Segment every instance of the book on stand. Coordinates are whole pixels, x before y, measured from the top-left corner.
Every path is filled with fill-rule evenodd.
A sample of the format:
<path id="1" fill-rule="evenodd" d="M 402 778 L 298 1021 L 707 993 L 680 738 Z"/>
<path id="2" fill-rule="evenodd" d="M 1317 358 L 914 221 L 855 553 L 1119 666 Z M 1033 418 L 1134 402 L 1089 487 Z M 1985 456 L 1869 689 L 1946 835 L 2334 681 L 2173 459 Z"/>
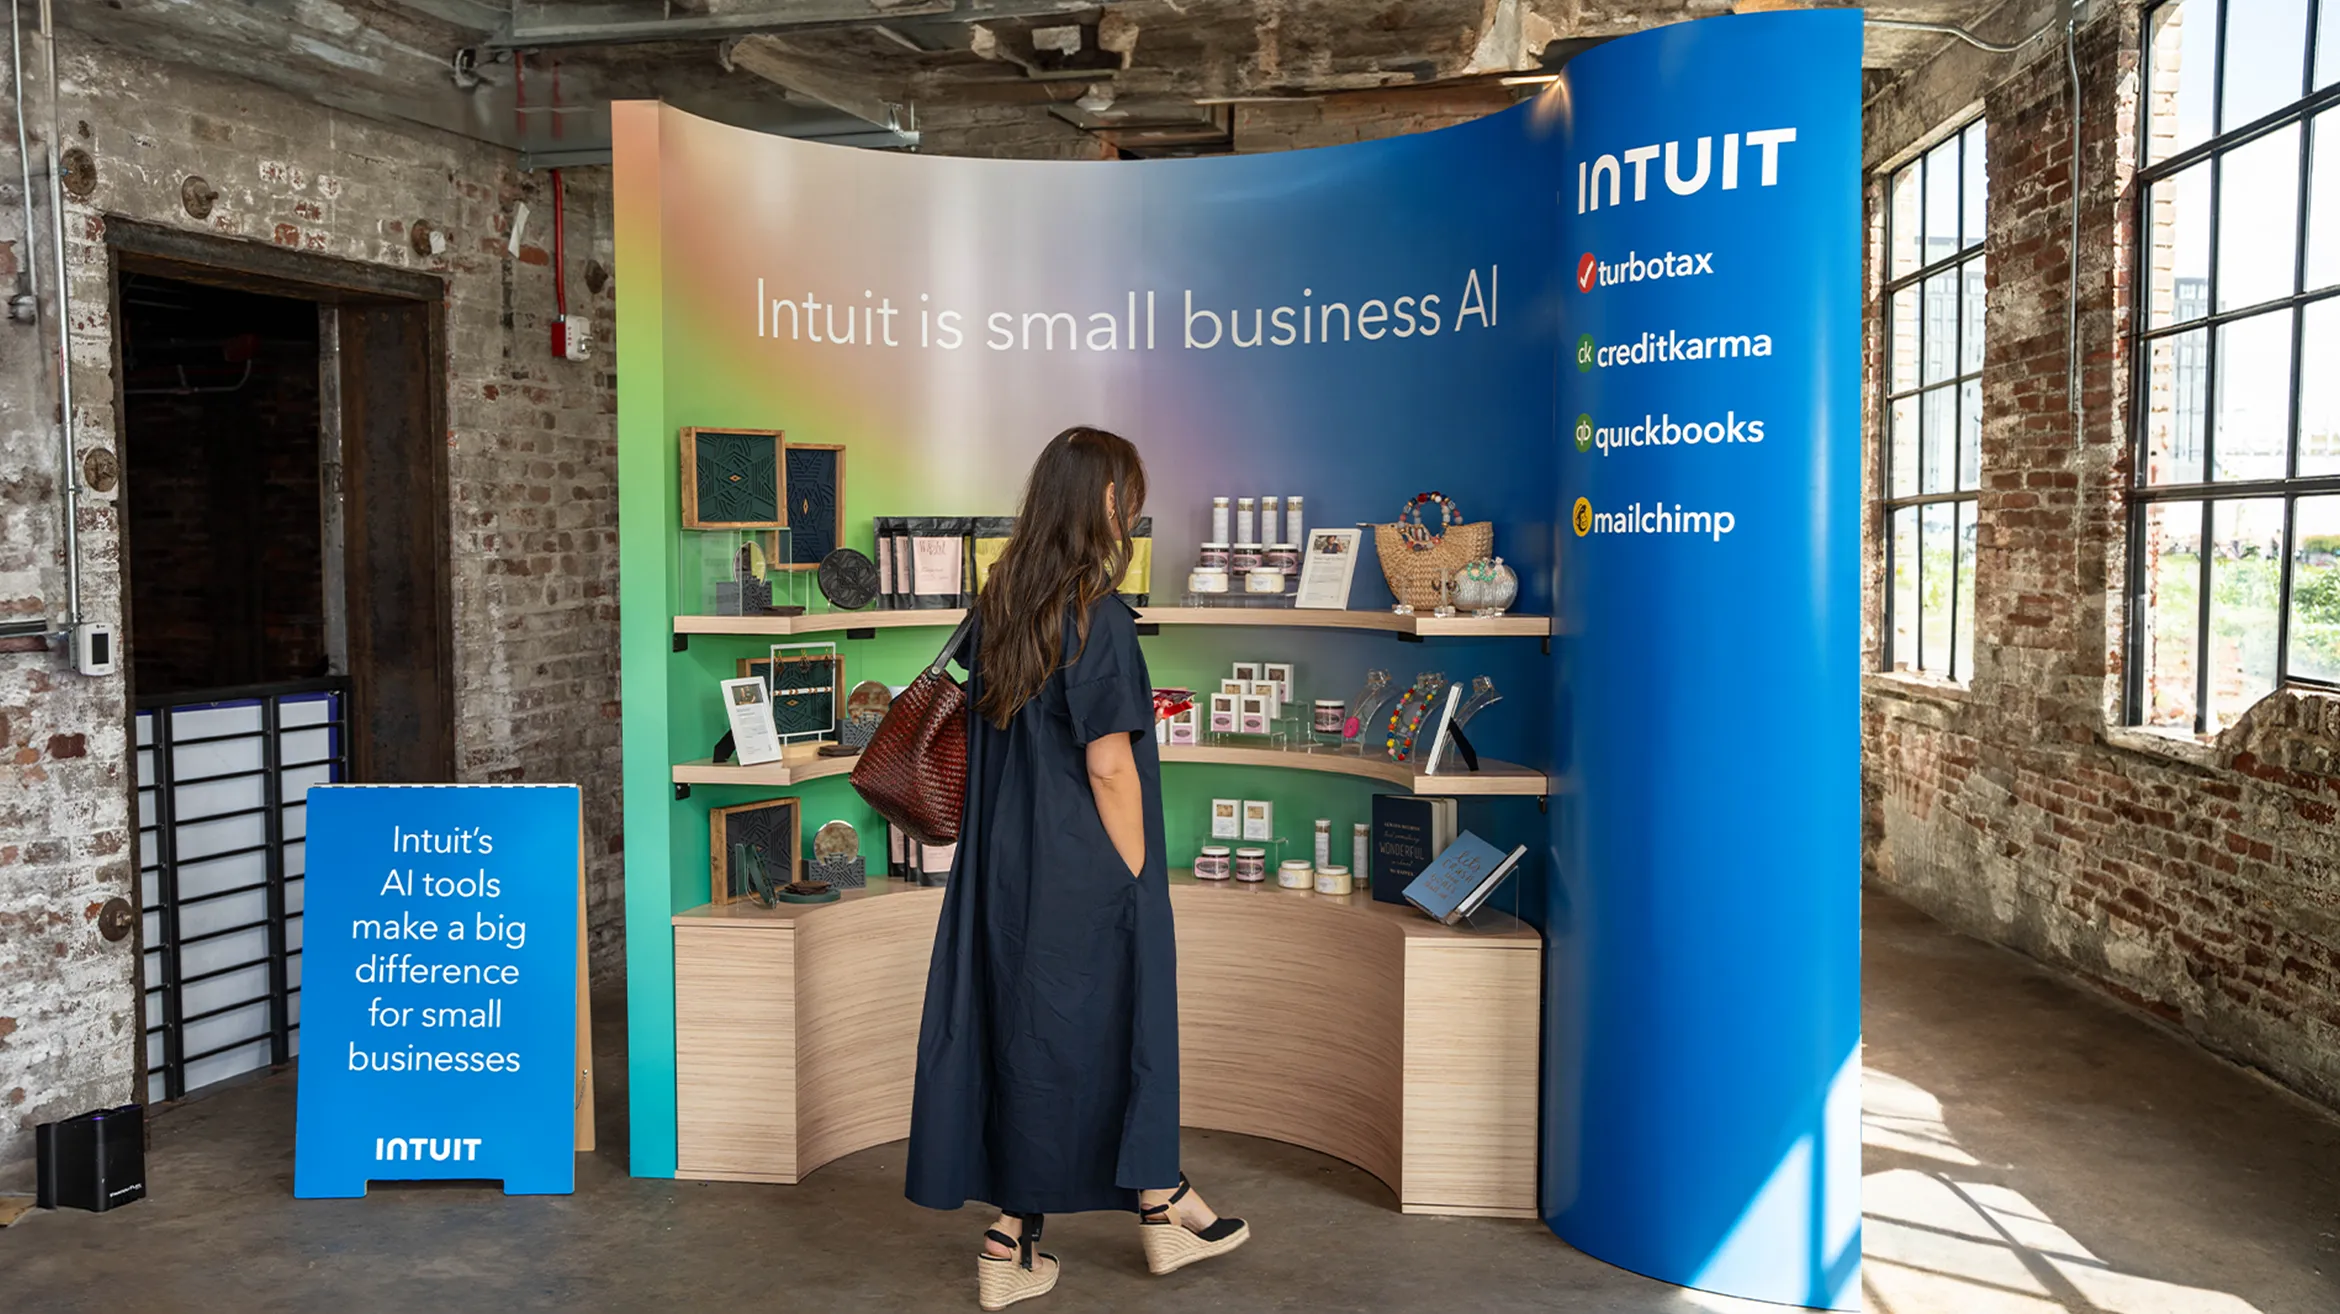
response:
<path id="1" fill-rule="evenodd" d="M 1403 891 L 1405 900 L 1441 923 L 1452 925 L 1474 912 L 1526 855 L 1526 845 L 1518 845 L 1506 853 L 1467 830 L 1459 835 Z"/>

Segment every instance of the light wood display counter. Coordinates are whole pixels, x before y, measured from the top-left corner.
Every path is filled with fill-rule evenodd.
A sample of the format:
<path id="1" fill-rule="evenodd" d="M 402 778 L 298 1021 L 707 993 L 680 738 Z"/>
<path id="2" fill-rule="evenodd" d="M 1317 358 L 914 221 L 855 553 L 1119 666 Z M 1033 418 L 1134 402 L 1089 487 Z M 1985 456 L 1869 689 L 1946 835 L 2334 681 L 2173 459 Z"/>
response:
<path id="1" fill-rule="evenodd" d="M 1534 1217 L 1542 942 L 1537 932 L 1501 914 L 1481 913 L 1481 928 L 1449 928 L 1361 893 L 1341 898 L 1266 886 L 1197 882 L 1174 874 L 1171 891 L 1178 943 L 1182 1124 L 1280 1139 L 1349 1161 L 1383 1180 L 1406 1212 Z M 878 881 L 829 905 L 705 906 L 675 915 L 678 1177 L 794 1183 L 833 1158 L 907 1136 L 924 982 L 943 892 Z"/>

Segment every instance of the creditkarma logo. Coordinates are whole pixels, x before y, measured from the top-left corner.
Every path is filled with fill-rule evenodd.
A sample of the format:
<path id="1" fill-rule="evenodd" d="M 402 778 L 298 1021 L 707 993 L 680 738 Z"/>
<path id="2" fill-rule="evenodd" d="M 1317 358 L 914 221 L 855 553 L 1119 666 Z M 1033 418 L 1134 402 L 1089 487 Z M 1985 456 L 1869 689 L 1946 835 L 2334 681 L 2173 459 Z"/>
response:
<path id="1" fill-rule="evenodd" d="M 1710 274 L 1714 273 L 1713 252 L 1691 253 L 1668 252 L 1645 259 L 1632 250 L 1622 262 L 1600 262 L 1589 252 L 1580 259 L 1577 275 L 1579 291 L 1588 293 L 1595 288 Z"/>
<path id="2" fill-rule="evenodd" d="M 1668 330 L 1663 335 L 1645 331 L 1636 339 L 1620 344 L 1600 345 L 1590 333 L 1580 335 L 1575 350 L 1575 364 L 1581 373 L 1600 368 L 1744 358 L 1767 358 L 1773 355 L 1774 343 L 1769 334 L 1730 334 L 1683 337 L 1678 330 Z"/>

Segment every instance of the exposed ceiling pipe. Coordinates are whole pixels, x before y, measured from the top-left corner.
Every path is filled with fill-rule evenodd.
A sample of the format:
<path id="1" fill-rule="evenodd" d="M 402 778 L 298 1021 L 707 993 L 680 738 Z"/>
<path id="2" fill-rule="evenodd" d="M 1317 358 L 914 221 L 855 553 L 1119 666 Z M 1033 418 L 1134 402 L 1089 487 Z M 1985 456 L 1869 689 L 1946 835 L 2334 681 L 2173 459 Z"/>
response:
<path id="1" fill-rule="evenodd" d="M 1953 37 L 1987 53 L 2000 54 L 2014 53 L 2053 30 L 2055 25 L 2052 21 L 2021 40 L 2011 44 L 1995 42 L 1979 36 L 1958 25 L 1918 20 L 1906 20 L 1870 17 L 1865 19 L 1866 26 L 1934 33 Z"/>

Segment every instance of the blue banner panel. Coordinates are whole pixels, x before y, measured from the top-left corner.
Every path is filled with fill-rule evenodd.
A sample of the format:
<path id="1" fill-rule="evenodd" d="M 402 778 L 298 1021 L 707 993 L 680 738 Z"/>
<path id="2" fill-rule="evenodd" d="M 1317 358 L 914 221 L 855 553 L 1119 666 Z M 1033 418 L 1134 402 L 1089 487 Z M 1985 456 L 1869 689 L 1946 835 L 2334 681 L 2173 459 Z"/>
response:
<path id="1" fill-rule="evenodd" d="M 1563 296 L 1559 380 L 1560 642 L 1554 739 L 1575 790 L 1553 822 L 1558 871 L 1550 916 L 1544 1212 L 1557 1234 L 1594 1256 L 1667 1281 L 1767 1301 L 1852 1309 L 1859 1299 L 1858 975 L 1859 317 L 1859 11 L 1744 15 L 1656 29 L 1588 51 L 1548 94 L 1558 124 L 1560 233 L 1573 285 Z"/>
<path id="2" fill-rule="evenodd" d="M 363 1196 L 369 1179 L 500 1179 L 507 1194 L 568 1194 L 574 1179 L 580 804 L 575 786 L 446 785 L 442 786 L 319 786 L 309 792 L 295 1194 L 302 1198 Z"/>

